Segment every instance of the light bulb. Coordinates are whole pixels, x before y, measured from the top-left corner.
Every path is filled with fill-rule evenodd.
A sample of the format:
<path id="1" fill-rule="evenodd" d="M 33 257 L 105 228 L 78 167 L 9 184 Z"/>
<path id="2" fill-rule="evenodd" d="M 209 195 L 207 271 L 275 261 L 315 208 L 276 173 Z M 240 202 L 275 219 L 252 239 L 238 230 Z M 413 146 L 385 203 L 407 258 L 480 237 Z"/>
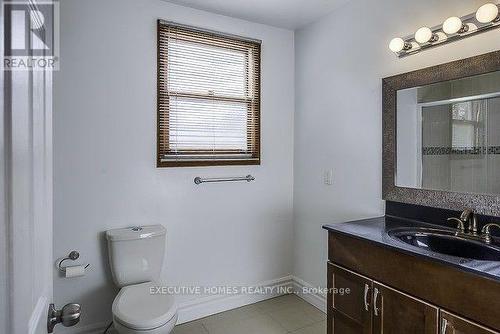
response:
<path id="1" fill-rule="evenodd" d="M 434 39 L 434 35 L 431 29 L 427 27 L 423 27 L 419 29 L 418 29 L 416 33 L 415 34 L 415 40 L 419 43 L 421 44 L 426 43 L 433 40 Z"/>
<path id="2" fill-rule="evenodd" d="M 476 18 L 479 22 L 484 24 L 492 22 L 496 19 L 497 19 L 499 14 L 499 10 L 498 6 L 492 3 L 487 3 L 479 8 L 476 13 Z"/>
<path id="3" fill-rule="evenodd" d="M 390 50 L 396 53 L 401 52 L 405 47 L 405 41 L 401 38 L 397 37 L 399 38 L 396 38 L 392 39 L 389 45 Z"/>
<path id="4" fill-rule="evenodd" d="M 449 17 L 443 24 L 443 30 L 446 34 L 450 35 L 458 33 L 462 28 L 463 24 L 461 19 L 457 17 Z"/>

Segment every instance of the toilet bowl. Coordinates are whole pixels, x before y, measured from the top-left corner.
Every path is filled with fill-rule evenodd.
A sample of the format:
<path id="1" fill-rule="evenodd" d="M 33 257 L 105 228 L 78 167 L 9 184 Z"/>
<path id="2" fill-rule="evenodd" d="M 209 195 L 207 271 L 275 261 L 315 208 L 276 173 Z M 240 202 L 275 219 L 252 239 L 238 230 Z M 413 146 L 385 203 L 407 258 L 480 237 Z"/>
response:
<path id="1" fill-rule="evenodd" d="M 178 317 L 177 312 L 177 305 L 173 295 L 165 294 L 165 289 L 160 288 L 166 286 L 158 280 L 162 267 L 164 255 L 166 229 L 160 225 L 152 225 L 110 230 L 106 232 L 111 270 L 115 284 L 122 289 L 113 301 L 112 310 L 114 328 L 121 334 L 169 334 L 175 326 Z"/>
<path id="2" fill-rule="evenodd" d="M 164 285 L 152 282 L 145 282 L 147 283 L 138 284 L 124 287 L 115 298 L 112 307 L 114 326 L 118 333 L 123 334 L 134 334 L 138 333 L 145 334 L 169 334 L 177 322 L 177 307 L 174 297 L 171 295 L 155 293 L 155 287 L 160 287 Z"/>

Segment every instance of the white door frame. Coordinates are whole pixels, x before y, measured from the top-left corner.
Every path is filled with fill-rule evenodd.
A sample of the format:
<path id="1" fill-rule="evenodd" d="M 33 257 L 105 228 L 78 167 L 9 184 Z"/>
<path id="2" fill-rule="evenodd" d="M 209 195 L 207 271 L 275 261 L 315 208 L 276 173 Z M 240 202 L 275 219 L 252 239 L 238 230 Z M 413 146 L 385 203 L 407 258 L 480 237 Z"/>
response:
<path id="1" fill-rule="evenodd" d="M 47 333 L 46 325 L 48 304 L 52 301 L 52 168 L 52 71 L 1 71 L 0 78 L 2 86 L 1 96 L 3 111 L 0 123 L 0 184 L 2 191 L 0 195 L 0 210 L 2 221 L 0 228 L 0 270 L 8 275 L 0 276 L 0 332 L 12 334 L 40 334 Z M 5 31 L 2 24 L 2 35 L 7 39 L 11 32 Z M 36 6 L 36 1 L 30 0 L 32 6 Z M 2 7 L 2 23 L 5 19 Z M 2 44 L 2 56 L 6 53 Z"/>
<path id="2" fill-rule="evenodd" d="M 0 275 L 0 332 L 8 334 L 9 326 L 8 322 L 10 318 L 9 297 L 9 275 L 8 264 L 9 260 L 8 245 L 7 211 L 6 174 L 6 165 L 5 120 L 4 79 L 4 75 L 3 71 L 0 71 L 0 82 L 1 86 L 0 95 L 0 101 L 2 108 L 2 113 L 0 119 L 0 162 L 0 189 L 2 190 L 0 193 L 0 272 L 5 273 L 5 274 Z M 4 23 L 4 17 L 3 6 L 0 6 L 0 22 Z M 0 24 L 0 34 L 5 37 L 3 24 Z M 4 44 L 0 43 L 1 54 L 4 55 Z"/>

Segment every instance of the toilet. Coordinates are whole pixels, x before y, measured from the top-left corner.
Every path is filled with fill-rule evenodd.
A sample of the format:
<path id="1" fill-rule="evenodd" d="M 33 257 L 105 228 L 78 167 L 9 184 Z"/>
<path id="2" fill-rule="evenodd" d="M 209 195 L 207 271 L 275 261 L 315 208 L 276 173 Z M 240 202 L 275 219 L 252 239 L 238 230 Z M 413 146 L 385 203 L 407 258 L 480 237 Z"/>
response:
<path id="1" fill-rule="evenodd" d="M 159 281 L 165 250 L 166 229 L 160 225 L 151 225 L 109 230 L 105 232 L 108 245 L 109 259 L 113 280 L 116 285 L 121 288 L 112 305 L 113 325 L 119 334 L 167 334 L 171 332 L 177 322 L 177 306 L 174 296 L 166 293 L 165 285 Z"/>

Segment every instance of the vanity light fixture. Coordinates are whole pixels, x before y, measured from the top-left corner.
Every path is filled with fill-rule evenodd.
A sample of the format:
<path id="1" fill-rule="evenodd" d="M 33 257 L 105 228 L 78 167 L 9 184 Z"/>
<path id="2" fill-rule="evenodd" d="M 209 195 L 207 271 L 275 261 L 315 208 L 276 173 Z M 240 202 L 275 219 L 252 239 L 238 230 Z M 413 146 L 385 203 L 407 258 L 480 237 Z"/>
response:
<path id="1" fill-rule="evenodd" d="M 400 37 L 392 39 L 388 48 L 400 58 L 415 54 L 427 49 L 452 42 L 500 27 L 500 10 L 499 5 L 492 3 L 487 3 L 479 8 L 475 13 L 460 17 L 452 16 L 445 20 L 443 24 L 431 28 L 427 27 L 422 27 L 416 31 L 414 35 L 410 35 L 400 39 Z"/>

